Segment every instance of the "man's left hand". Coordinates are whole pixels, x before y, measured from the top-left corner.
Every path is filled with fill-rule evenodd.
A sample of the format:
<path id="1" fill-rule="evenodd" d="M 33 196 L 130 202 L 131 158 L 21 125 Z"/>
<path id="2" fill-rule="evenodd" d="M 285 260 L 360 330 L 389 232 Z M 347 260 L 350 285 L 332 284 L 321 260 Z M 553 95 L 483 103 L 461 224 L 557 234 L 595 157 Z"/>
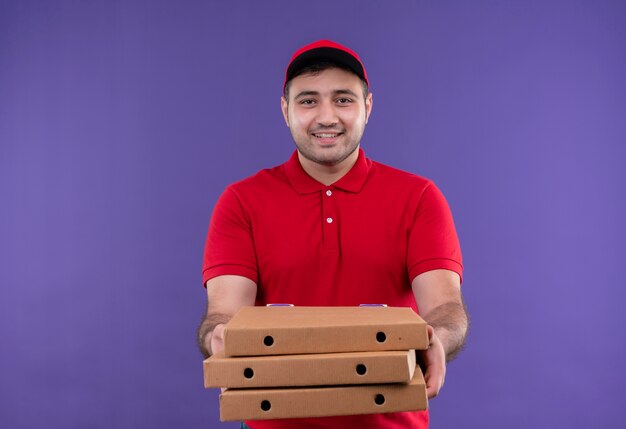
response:
<path id="1" fill-rule="evenodd" d="M 425 371 L 424 377 L 426 383 L 427 395 L 429 399 L 436 397 L 443 386 L 446 372 L 446 357 L 443 345 L 434 330 L 432 326 L 428 325 L 429 349 L 418 351 L 418 355 L 423 363 Z"/>

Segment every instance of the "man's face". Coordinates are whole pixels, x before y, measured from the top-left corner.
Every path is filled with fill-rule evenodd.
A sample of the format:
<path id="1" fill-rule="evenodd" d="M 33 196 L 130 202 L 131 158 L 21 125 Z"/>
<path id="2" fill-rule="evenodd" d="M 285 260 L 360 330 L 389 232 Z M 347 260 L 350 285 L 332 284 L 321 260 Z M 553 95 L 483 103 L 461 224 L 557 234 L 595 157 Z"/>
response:
<path id="1" fill-rule="evenodd" d="M 331 68 L 315 74 L 300 75 L 291 80 L 289 90 L 289 100 L 281 99 L 282 112 L 300 154 L 308 160 L 322 165 L 333 166 L 339 164 L 355 152 L 358 147 L 372 108 L 372 97 L 369 93 L 364 100 L 362 83 L 357 76 L 341 69 Z"/>

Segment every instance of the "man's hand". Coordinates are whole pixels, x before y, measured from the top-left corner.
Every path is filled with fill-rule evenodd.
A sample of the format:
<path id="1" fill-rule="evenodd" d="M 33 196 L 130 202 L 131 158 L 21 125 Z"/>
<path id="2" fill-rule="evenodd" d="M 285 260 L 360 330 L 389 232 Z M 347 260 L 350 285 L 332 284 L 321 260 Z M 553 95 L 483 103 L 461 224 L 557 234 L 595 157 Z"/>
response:
<path id="1" fill-rule="evenodd" d="M 425 379 L 429 398 L 435 397 L 443 386 L 446 370 L 446 362 L 454 358 L 462 348 L 466 337 L 468 326 L 468 319 L 462 299 L 460 289 L 460 278 L 457 273 L 445 270 L 433 270 L 421 274 L 414 279 L 412 285 L 414 294 L 420 315 L 428 323 L 429 343 L 429 349 L 418 353 L 425 370 Z"/>
<path id="2" fill-rule="evenodd" d="M 209 280 L 206 285 L 208 302 L 207 311 L 204 318 L 198 329 L 198 344 L 202 354 L 206 358 L 219 351 L 223 350 L 224 344 L 224 326 L 242 306 L 253 306 L 255 302 L 257 287 L 256 283 L 245 277 L 233 275 L 222 275 Z"/>
<path id="3" fill-rule="evenodd" d="M 224 341 L 223 337 L 224 329 L 225 324 L 218 324 L 214 329 L 211 335 L 210 344 L 210 350 L 212 355 L 218 353 L 222 351 L 224 347 Z"/>
<path id="4" fill-rule="evenodd" d="M 428 325 L 429 347 L 427 350 L 422 350 L 418 351 L 418 356 L 420 357 L 424 367 L 427 395 L 429 399 L 436 397 L 443 386 L 445 380 L 446 368 L 446 356 L 444 348 L 441 342 L 435 332 L 432 326 Z"/>

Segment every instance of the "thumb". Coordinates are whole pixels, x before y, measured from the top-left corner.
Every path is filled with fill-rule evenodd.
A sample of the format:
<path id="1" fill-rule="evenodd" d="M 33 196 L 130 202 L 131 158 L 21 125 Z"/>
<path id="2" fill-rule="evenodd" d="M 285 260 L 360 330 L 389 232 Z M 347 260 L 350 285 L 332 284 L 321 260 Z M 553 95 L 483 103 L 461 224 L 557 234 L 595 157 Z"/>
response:
<path id="1" fill-rule="evenodd" d="M 433 343 L 434 329 L 431 325 L 427 325 L 427 331 L 429 343 L 428 345 L 429 347 L 432 346 Z"/>
<path id="2" fill-rule="evenodd" d="M 212 354 L 214 354 L 223 351 L 224 345 L 224 324 L 218 324 L 214 329 L 211 338 L 211 350 Z"/>

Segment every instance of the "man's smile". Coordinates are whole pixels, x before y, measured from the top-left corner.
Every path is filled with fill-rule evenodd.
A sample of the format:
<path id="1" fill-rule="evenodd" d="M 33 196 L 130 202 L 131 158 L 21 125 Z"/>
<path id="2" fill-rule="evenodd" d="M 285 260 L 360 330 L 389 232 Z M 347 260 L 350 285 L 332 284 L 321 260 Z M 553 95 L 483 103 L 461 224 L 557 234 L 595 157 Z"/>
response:
<path id="1" fill-rule="evenodd" d="M 341 134 L 342 133 L 315 133 L 313 134 L 315 137 L 322 138 L 334 138 Z"/>

